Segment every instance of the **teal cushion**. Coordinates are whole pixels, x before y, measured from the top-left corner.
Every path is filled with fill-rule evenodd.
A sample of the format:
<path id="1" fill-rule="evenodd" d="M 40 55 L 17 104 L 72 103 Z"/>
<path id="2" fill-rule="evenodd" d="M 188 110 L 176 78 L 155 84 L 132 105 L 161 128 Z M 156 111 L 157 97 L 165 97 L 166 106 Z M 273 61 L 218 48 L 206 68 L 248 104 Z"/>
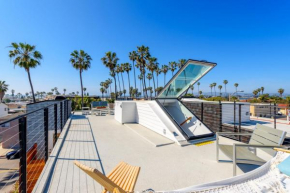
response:
<path id="1" fill-rule="evenodd" d="M 290 156 L 287 157 L 289 158 L 287 158 L 282 162 L 278 165 L 279 170 L 283 173 L 289 176 L 290 176 Z"/>

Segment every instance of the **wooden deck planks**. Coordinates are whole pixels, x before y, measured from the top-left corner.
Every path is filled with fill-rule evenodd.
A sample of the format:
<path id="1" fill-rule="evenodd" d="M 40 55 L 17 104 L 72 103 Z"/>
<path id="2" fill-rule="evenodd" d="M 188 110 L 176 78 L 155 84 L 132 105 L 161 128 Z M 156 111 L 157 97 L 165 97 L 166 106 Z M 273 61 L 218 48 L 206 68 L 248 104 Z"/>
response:
<path id="1" fill-rule="evenodd" d="M 98 184 L 90 177 L 73 164 L 73 160 L 77 160 L 82 163 L 87 165 L 98 169 L 102 172 L 99 160 L 101 159 L 98 157 L 96 148 L 89 122 L 86 118 L 81 119 L 73 119 L 62 148 L 56 162 L 56 166 L 53 174 L 49 189 L 49 192 L 74 192 L 78 193 L 82 192 L 100 192 L 103 188 Z"/>

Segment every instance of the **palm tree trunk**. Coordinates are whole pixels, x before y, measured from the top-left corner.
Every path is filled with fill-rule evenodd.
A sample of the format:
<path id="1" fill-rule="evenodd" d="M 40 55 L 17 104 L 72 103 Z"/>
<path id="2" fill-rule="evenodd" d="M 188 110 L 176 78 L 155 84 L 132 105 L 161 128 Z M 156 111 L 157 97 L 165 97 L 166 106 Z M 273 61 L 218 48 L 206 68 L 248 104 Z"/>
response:
<path id="1" fill-rule="evenodd" d="M 130 83 L 129 72 L 127 72 L 128 76 L 129 89 L 128 91 L 131 98 L 130 86 Z"/>
<path id="2" fill-rule="evenodd" d="M 121 87 L 119 77 L 119 73 L 117 73 L 119 86 L 120 92 L 122 90 Z"/>
<path id="3" fill-rule="evenodd" d="M 123 73 L 121 71 L 121 75 L 123 86 L 123 92 L 125 89 L 124 85 L 123 74 L 122 76 Z M 124 94 L 124 96 L 125 96 L 125 95 Z"/>
<path id="4" fill-rule="evenodd" d="M 29 69 L 25 70 L 27 71 L 30 84 L 32 95 L 34 104 L 36 102 L 35 98 L 34 91 L 32 83 Z"/>
<path id="5" fill-rule="evenodd" d="M 146 94 L 145 93 L 146 97 L 147 99 L 148 97 L 146 84 L 146 77 L 145 79 L 146 75 L 145 77 L 146 73 L 144 68 L 143 79 L 143 84 L 144 90 Z M 145 97 L 145 96 L 144 95 L 144 97 Z"/>
<path id="6" fill-rule="evenodd" d="M 82 76 L 82 71 L 80 69 L 80 74 L 81 88 L 82 102 L 82 108 L 83 106 L 83 89 Z"/>
<path id="7" fill-rule="evenodd" d="M 155 86 L 154 73 L 152 72 L 153 83 L 155 96 L 156 96 L 156 90 Z"/>
<path id="8" fill-rule="evenodd" d="M 115 100 L 117 100 L 117 87 L 116 78 L 114 74 L 114 78 L 113 76 L 114 80 L 115 86 Z"/>
<path id="9" fill-rule="evenodd" d="M 156 80 L 157 86 L 156 84 L 157 87 L 155 88 L 158 88 L 158 73 L 156 73 Z"/>
<path id="10" fill-rule="evenodd" d="M 165 88 L 166 78 L 166 73 L 164 73 L 164 86 Z"/>
<path id="11" fill-rule="evenodd" d="M 134 76 L 135 90 L 137 89 L 136 84 L 136 79 L 135 70 L 134 59 L 133 62 L 133 66 Z"/>

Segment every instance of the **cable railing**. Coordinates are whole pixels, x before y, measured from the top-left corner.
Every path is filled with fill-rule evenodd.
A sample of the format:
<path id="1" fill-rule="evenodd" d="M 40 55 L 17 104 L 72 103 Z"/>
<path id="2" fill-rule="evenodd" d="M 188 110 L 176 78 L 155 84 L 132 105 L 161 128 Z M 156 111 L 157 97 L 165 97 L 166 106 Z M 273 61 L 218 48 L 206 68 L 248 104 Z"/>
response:
<path id="1" fill-rule="evenodd" d="M 248 133 L 252 133 L 256 123 L 267 122 L 267 124 L 271 124 L 270 126 L 276 129 L 279 128 L 277 124 L 280 121 L 278 113 L 280 109 L 278 104 L 261 104 L 255 105 L 248 103 L 237 102 L 205 101 L 183 101 L 183 104 L 187 106 L 200 120 L 214 132 L 227 132 Z M 247 143 L 250 139 L 250 135 L 248 136 L 232 136 L 229 138 L 239 141 Z M 286 145 L 290 142 L 287 137 L 284 142 Z M 254 116 L 260 116 L 258 117 L 252 117 Z"/>
<path id="2" fill-rule="evenodd" d="M 46 101 L 42 103 L 29 104 L 27 110 L 28 112 L 7 120 L 0 122 L 0 167 L 1 171 L 0 176 L 0 192 L 20 192 L 24 193 L 28 192 L 32 192 L 35 185 L 39 177 L 58 138 L 71 113 L 71 100 L 63 100 L 61 101 Z"/>

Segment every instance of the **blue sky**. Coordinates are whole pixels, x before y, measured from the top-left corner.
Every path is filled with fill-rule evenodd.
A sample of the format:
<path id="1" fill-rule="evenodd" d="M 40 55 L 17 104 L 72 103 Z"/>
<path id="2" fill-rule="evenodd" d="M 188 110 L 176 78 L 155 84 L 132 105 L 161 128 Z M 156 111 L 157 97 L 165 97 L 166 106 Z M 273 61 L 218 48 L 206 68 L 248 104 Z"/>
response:
<path id="1" fill-rule="evenodd" d="M 120 63 L 129 62 L 128 53 L 141 45 L 149 46 L 152 56 L 157 57 L 160 65 L 183 58 L 205 60 L 218 63 L 217 67 L 202 79 L 200 88 L 205 92 L 210 91 L 209 84 L 215 81 L 219 86 L 225 78 L 229 81 L 228 90 L 234 91 L 233 84 L 237 82 L 240 88 L 246 92 L 251 92 L 258 87 L 265 86 L 265 92 L 276 93 L 279 88 L 284 88 L 286 93 L 290 93 L 289 75 L 290 69 L 290 2 L 285 0 L 278 1 L 204 1 L 182 0 L 178 1 L 166 0 L 155 1 L 109 0 L 88 0 L 78 1 L 74 0 L 26 1 L 12 1 L 0 1 L 0 80 L 4 80 L 9 84 L 9 88 L 24 93 L 30 90 L 26 72 L 18 67 L 14 68 L 8 56 L 10 42 L 24 42 L 36 45 L 38 50 L 43 54 L 44 58 L 40 66 L 31 71 L 32 79 L 36 91 L 48 91 L 55 86 L 61 90 L 65 88 L 70 92 L 80 91 L 79 73 L 69 63 L 70 53 L 76 49 L 83 49 L 90 54 L 93 59 L 91 68 L 83 74 L 84 84 L 90 94 L 99 94 L 100 82 L 109 78 L 109 70 L 102 65 L 100 58 L 108 51 L 115 51 L 120 59 Z M 160 76 L 160 83 L 164 78 Z M 169 80 L 169 73 L 166 80 Z"/>

